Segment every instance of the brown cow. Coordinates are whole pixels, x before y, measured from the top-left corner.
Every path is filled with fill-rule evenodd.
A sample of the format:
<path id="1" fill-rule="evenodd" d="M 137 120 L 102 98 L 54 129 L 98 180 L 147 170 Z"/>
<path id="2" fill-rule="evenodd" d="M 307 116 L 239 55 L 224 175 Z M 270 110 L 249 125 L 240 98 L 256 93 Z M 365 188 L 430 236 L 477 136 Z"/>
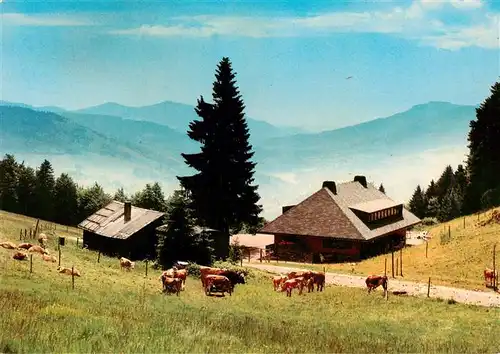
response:
<path id="1" fill-rule="evenodd" d="M 75 268 L 73 268 L 73 272 L 71 268 L 63 267 L 58 267 L 57 269 L 59 273 L 63 274 L 72 275 L 72 274 L 79 277 L 81 276 L 80 272 Z"/>
<path id="2" fill-rule="evenodd" d="M 496 279 L 498 282 L 498 274 L 494 274 L 498 272 L 496 272 L 492 269 L 487 268 L 484 270 L 484 274 L 485 282 L 486 286 L 493 286 L 494 284 L 495 275 L 496 275 Z M 489 281 L 489 285 L 488 283 Z"/>
<path id="3" fill-rule="evenodd" d="M 224 271 L 223 269 L 218 268 L 214 268 L 202 266 L 200 268 L 200 279 L 202 283 L 202 288 L 205 289 L 206 289 L 206 277 L 209 275 L 218 275 Z"/>
<path id="4" fill-rule="evenodd" d="M 43 254 L 42 257 L 43 260 L 49 262 L 53 262 L 53 263 L 57 262 L 57 260 L 55 256 L 51 255 L 49 255 Z"/>
<path id="5" fill-rule="evenodd" d="M 176 293 L 178 297 L 179 295 L 182 285 L 182 280 L 178 278 L 172 278 L 165 276 L 162 279 L 163 288 L 163 292 L 166 293 Z"/>
<path id="6" fill-rule="evenodd" d="M 313 272 L 312 278 L 315 285 L 317 285 L 317 291 L 323 291 L 325 284 L 325 273 L 323 272 Z"/>
<path id="7" fill-rule="evenodd" d="M 221 292 L 224 297 L 224 292 L 228 292 L 231 297 L 232 295 L 233 285 L 227 277 L 221 275 L 207 274 L 205 280 L 205 292 L 207 296 L 211 294 L 212 291 Z"/>
<path id="8" fill-rule="evenodd" d="M 49 254 L 49 252 L 42 247 L 37 245 L 34 245 L 28 249 L 28 252 L 32 252 L 39 253 L 43 255 L 44 254 Z"/>
<path id="9" fill-rule="evenodd" d="M 16 247 L 19 249 L 25 249 L 27 250 L 33 246 L 31 243 L 21 243 Z"/>
<path id="10" fill-rule="evenodd" d="M 15 244 L 9 241 L 4 241 L 6 242 L 2 242 L 1 241 L 0 246 L 6 249 L 15 249 L 17 248 Z"/>
<path id="11" fill-rule="evenodd" d="M 387 276 L 371 275 L 366 278 L 365 282 L 368 288 L 368 293 L 375 289 L 379 286 L 382 285 L 384 291 L 387 291 L 387 282 L 388 280 Z"/>
<path id="12" fill-rule="evenodd" d="M 135 262 L 133 262 L 126 258 L 122 257 L 119 260 L 121 269 L 125 268 L 126 269 L 129 271 L 135 267 Z"/>
<path id="13" fill-rule="evenodd" d="M 25 253 L 17 251 L 13 256 L 13 259 L 18 260 L 25 260 L 27 259 L 27 255 Z"/>
<path id="14" fill-rule="evenodd" d="M 281 284 L 287 280 L 288 280 L 287 276 L 281 275 L 277 276 L 275 276 L 272 278 L 273 282 L 273 287 L 274 291 L 276 291 L 280 288 Z"/>
<path id="15" fill-rule="evenodd" d="M 286 295 L 287 297 L 291 297 L 292 291 L 295 287 L 299 289 L 299 296 L 300 294 L 301 296 L 304 285 L 304 279 L 300 277 L 296 278 L 293 278 L 286 281 L 282 284 L 282 292 L 286 291 Z"/>

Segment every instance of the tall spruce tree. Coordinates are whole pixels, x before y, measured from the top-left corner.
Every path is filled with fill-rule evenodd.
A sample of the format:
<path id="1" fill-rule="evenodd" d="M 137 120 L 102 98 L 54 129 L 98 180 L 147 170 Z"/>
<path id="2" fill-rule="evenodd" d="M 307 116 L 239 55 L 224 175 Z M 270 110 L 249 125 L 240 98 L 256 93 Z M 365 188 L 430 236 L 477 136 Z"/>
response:
<path id="1" fill-rule="evenodd" d="M 245 107 L 238 89 L 230 60 L 225 56 L 218 65 L 213 86 L 213 104 L 206 103 L 201 96 L 195 111 L 201 119 L 191 122 L 188 134 L 190 138 L 202 144 L 201 152 L 194 154 L 182 154 L 187 165 L 198 171 L 194 176 L 178 177 L 181 184 L 190 194 L 191 205 L 195 211 L 198 222 L 204 225 L 221 231 L 223 235 L 216 240 L 216 252 L 218 257 L 226 258 L 229 250 L 229 234 L 239 231 L 243 224 L 252 225 L 257 225 L 259 221 L 258 216 L 262 210 L 262 206 L 257 204 L 260 198 L 257 192 L 258 186 L 252 185 L 255 165 L 251 160 L 253 156 L 252 147 L 249 142 L 249 132 L 244 112 Z"/>
<path id="2" fill-rule="evenodd" d="M 133 200 L 134 205 L 142 208 L 154 210 L 159 211 L 165 211 L 166 205 L 164 194 L 158 182 L 156 182 L 152 185 L 147 183 L 143 190 L 135 194 Z"/>
<path id="3" fill-rule="evenodd" d="M 418 185 L 412 196 L 411 200 L 409 202 L 409 210 L 418 217 L 422 218 L 426 216 L 426 205 L 425 196 L 420 186 L 421 185 Z"/>
<path id="4" fill-rule="evenodd" d="M 127 201 L 127 196 L 124 191 L 123 187 L 120 187 L 115 193 L 113 197 L 113 200 L 116 200 L 124 203 L 125 202 Z"/>
<path id="5" fill-rule="evenodd" d="M 36 181 L 35 170 L 31 167 L 23 165 L 22 163 L 19 167 L 18 174 L 17 195 L 18 201 L 18 209 L 20 213 L 29 216 L 36 216 L 35 189 Z"/>
<path id="6" fill-rule="evenodd" d="M 45 159 L 36 172 L 35 194 L 36 210 L 36 216 L 45 220 L 54 220 L 54 190 L 55 182 L 54 171 L 50 162 Z"/>
<path id="7" fill-rule="evenodd" d="M 454 176 L 454 172 L 452 167 L 453 166 L 449 165 L 445 167 L 445 169 L 436 183 L 436 193 L 439 201 L 441 202 L 455 184 Z"/>
<path id="8" fill-rule="evenodd" d="M 16 161 L 14 156 L 10 154 L 6 154 L 4 158 L 0 163 L 0 209 L 13 212 L 17 212 L 18 204 L 16 187 L 18 182 L 18 164 Z"/>
<path id="9" fill-rule="evenodd" d="M 67 174 L 63 173 L 58 178 L 55 183 L 54 192 L 54 221 L 66 225 L 75 225 L 78 221 L 78 201 L 77 186 L 71 177 Z"/>
<path id="10" fill-rule="evenodd" d="M 467 168 L 469 180 L 465 201 L 465 210 L 470 213 L 480 210 L 482 197 L 487 191 L 492 190 L 500 189 L 500 180 L 497 176 L 500 169 L 500 82 L 496 82 L 491 88 L 491 94 L 476 110 L 476 119 L 470 122 L 470 130 L 468 135 L 469 151 L 467 162 Z"/>
<path id="11" fill-rule="evenodd" d="M 382 183 L 381 183 L 378 189 L 379 191 L 385 194 L 385 192 L 386 194 L 385 189 Z"/>

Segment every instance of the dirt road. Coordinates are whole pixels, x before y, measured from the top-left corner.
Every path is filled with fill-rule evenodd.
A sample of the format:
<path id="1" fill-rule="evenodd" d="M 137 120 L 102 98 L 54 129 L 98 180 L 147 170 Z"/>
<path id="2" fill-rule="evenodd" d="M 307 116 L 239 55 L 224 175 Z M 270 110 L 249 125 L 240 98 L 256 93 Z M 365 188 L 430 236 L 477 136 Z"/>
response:
<path id="1" fill-rule="evenodd" d="M 442 286 L 433 286 L 431 283 L 430 293 L 430 297 L 436 298 L 449 299 L 453 299 L 457 302 L 482 306 L 493 307 L 500 307 L 500 294 L 494 294 L 491 290 L 483 292 L 469 290 Z M 390 278 L 388 284 L 388 290 L 391 292 L 396 290 L 401 291 L 406 291 L 408 295 L 417 296 L 427 296 L 427 284 L 392 279 Z M 342 286 L 357 287 L 366 289 L 365 278 L 367 277 L 340 274 L 327 272 L 326 274 L 326 283 Z M 266 264 L 244 263 L 245 266 L 265 270 L 270 272 L 286 274 L 292 271 L 303 271 L 304 269 L 282 266 L 278 266 Z"/>

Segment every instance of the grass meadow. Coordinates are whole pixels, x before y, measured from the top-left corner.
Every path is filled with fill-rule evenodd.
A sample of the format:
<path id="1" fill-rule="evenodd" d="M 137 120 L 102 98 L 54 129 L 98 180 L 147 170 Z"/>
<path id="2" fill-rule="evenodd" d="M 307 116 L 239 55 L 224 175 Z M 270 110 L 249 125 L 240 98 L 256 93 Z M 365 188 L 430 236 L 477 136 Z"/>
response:
<path id="1" fill-rule="evenodd" d="M 75 290 L 71 285 L 71 276 L 56 273 L 57 263 L 42 262 L 40 255 L 34 255 L 32 274 L 29 261 L 20 262 L 12 259 L 12 250 L 0 249 L 0 352 L 11 353 L 42 352 L 80 352 L 121 353 L 125 352 L 184 353 L 309 353 L 354 352 L 358 353 L 391 352 L 464 352 L 483 353 L 500 351 L 500 309 L 477 307 L 430 299 L 392 296 L 385 300 L 381 289 L 369 295 L 362 289 L 327 286 L 322 294 L 316 292 L 299 296 L 295 290 L 291 298 L 287 298 L 284 293 L 273 292 L 269 274 L 253 271 L 246 285 L 238 285 L 232 296 L 218 297 L 205 297 L 199 280 L 188 277 L 186 288 L 179 297 L 161 294 L 160 271 L 151 269 L 145 277 L 145 263 L 138 262 L 132 272 L 120 271 L 118 259 L 101 256 L 99 264 L 95 252 L 78 248 L 71 237 L 62 248 L 61 266 L 78 268 L 81 272 L 81 278 L 75 277 Z M 19 229 L 32 226 L 34 220 L 1 211 L 0 240 L 19 241 Z M 55 233 L 60 236 L 78 237 L 78 230 L 58 226 Z M 57 256 L 55 240 L 52 236 L 49 247 L 50 253 Z"/>
<path id="2" fill-rule="evenodd" d="M 497 242 L 496 252 L 497 270 L 500 265 L 500 224 L 494 223 L 483 226 L 478 226 L 478 221 L 485 221 L 489 219 L 494 208 L 478 216 L 474 215 L 465 217 L 465 228 L 464 224 L 464 217 L 434 226 L 422 228 L 429 231 L 432 237 L 428 243 L 427 258 L 426 257 L 426 244 L 404 248 L 403 253 L 403 277 L 397 276 L 398 279 L 417 281 L 426 283 L 430 276 L 434 285 L 442 285 L 470 289 L 481 289 L 486 291 L 483 272 L 486 267 L 493 268 L 492 260 L 493 246 Z M 387 274 L 391 277 L 391 253 L 355 263 L 319 264 L 309 264 L 286 262 L 288 266 L 322 271 L 325 266 L 326 271 L 357 275 L 384 274 L 385 261 L 387 257 Z M 398 251 L 394 256 L 395 262 L 400 256 Z M 270 263 L 275 264 L 275 260 Z"/>

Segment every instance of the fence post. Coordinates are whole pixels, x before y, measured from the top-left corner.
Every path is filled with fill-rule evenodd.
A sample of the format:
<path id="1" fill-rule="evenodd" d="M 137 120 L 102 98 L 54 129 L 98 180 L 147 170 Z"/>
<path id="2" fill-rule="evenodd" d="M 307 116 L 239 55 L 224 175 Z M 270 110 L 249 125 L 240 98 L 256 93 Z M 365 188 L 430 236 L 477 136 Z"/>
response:
<path id="1" fill-rule="evenodd" d="M 100 260 L 100 257 L 101 253 L 99 250 L 98 255 L 97 261 L 99 264 Z"/>
<path id="2" fill-rule="evenodd" d="M 148 261 L 146 258 L 145 265 L 145 277 L 147 277 L 148 271 Z"/>
<path id="3" fill-rule="evenodd" d="M 395 277 L 394 272 L 394 248 L 393 248 L 391 253 L 392 263 L 391 269 L 392 271 L 392 278 L 394 278 Z"/>
<path id="4" fill-rule="evenodd" d="M 386 271 L 387 273 L 387 257 L 385 257 L 384 273 L 384 277 L 385 276 L 387 275 Z"/>
<path id="5" fill-rule="evenodd" d="M 72 267 L 72 288 L 74 291 L 74 264 Z"/>
<path id="6" fill-rule="evenodd" d="M 448 226 L 448 237 L 449 235 L 448 241 L 452 240 L 451 239 L 451 228 L 452 227 Z"/>
<path id="7" fill-rule="evenodd" d="M 24 229 L 24 239 L 28 238 L 27 237 L 27 229 Z"/>
<path id="8" fill-rule="evenodd" d="M 61 249 L 59 244 L 58 248 L 58 252 L 59 256 L 58 264 L 60 267 L 61 263 Z"/>
<path id="9" fill-rule="evenodd" d="M 260 263 L 262 263 L 262 249 L 260 249 Z"/>
<path id="10" fill-rule="evenodd" d="M 241 254 L 240 259 L 240 265 L 242 268 L 243 264 L 243 254 Z"/>
<path id="11" fill-rule="evenodd" d="M 32 259 L 33 255 L 31 253 L 30 255 L 30 273 L 32 273 Z"/>
<path id="12" fill-rule="evenodd" d="M 400 276 L 403 277 L 403 248 L 401 248 L 400 251 Z"/>
<path id="13" fill-rule="evenodd" d="M 431 277 L 429 277 L 428 282 L 427 297 L 430 297 L 430 291 L 431 281 Z"/>
<path id="14" fill-rule="evenodd" d="M 497 275 L 496 266 L 496 244 L 494 244 L 493 249 L 493 290 L 496 291 L 497 291 L 497 285 L 498 287 L 497 279 L 498 273 Z"/>
<path id="15" fill-rule="evenodd" d="M 251 253 L 250 248 L 247 248 L 248 254 L 248 263 L 250 263 L 251 257 Z"/>
<path id="16" fill-rule="evenodd" d="M 77 238 L 76 241 L 76 246 L 78 249 L 79 239 L 80 238 Z"/>
<path id="17" fill-rule="evenodd" d="M 32 235 L 32 228 L 30 228 L 29 238 L 32 239 L 33 238 Z"/>
<path id="18" fill-rule="evenodd" d="M 20 231 L 20 236 L 19 240 L 22 240 L 22 228 Z"/>
<path id="19" fill-rule="evenodd" d="M 464 215 L 463 224 L 464 230 L 466 226 L 466 218 Z"/>
<path id="20" fill-rule="evenodd" d="M 399 271 L 399 259 L 396 258 L 396 276 L 400 273 L 398 273 Z"/>
<path id="21" fill-rule="evenodd" d="M 426 255 L 426 259 L 428 256 L 428 242 L 426 239 L 426 249 L 425 253 Z"/>

